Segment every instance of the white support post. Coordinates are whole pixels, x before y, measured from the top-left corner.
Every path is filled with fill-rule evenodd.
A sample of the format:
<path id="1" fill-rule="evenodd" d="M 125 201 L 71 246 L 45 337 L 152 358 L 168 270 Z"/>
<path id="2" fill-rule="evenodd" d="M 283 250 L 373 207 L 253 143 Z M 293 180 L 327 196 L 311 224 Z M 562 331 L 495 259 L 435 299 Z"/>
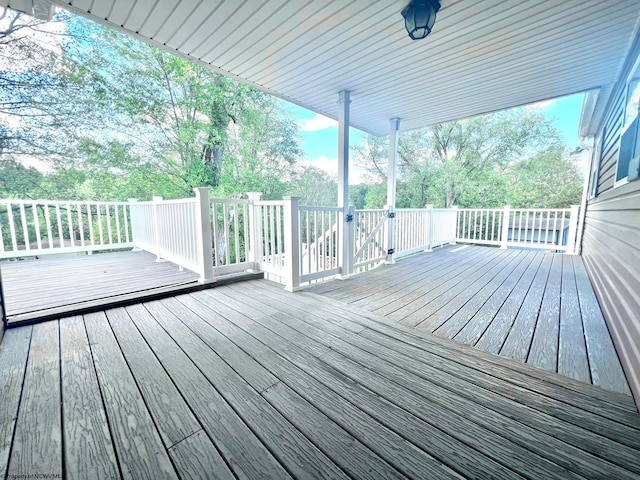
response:
<path id="1" fill-rule="evenodd" d="M 153 208 L 153 218 L 154 240 L 154 248 L 156 251 L 156 262 L 160 262 L 161 260 L 160 236 L 159 232 L 158 203 L 164 200 L 162 196 L 152 196 Z"/>
<path id="2" fill-rule="evenodd" d="M 452 230 L 453 228 L 453 233 L 452 237 L 453 239 L 450 243 L 451 245 L 455 245 L 457 241 L 459 233 L 459 216 L 460 214 L 458 205 L 454 205 L 451 207 L 455 212 L 455 217 L 453 223 Z"/>
<path id="3" fill-rule="evenodd" d="M 576 255 L 576 237 L 579 218 L 579 205 L 572 205 L 571 208 L 569 222 L 568 236 L 567 240 L 566 253 L 572 255 Z"/>
<path id="4" fill-rule="evenodd" d="M 340 256 L 339 257 L 342 278 L 348 277 L 353 269 L 348 267 L 353 264 L 354 247 L 353 242 L 353 236 L 350 241 L 348 237 L 350 226 L 348 220 L 350 214 L 349 209 L 349 143 L 350 91 L 340 91 L 338 103 L 340 104 L 338 119 L 339 121 L 338 130 L 338 207 L 342 210 L 341 213 L 342 228 L 340 230 L 340 238 L 338 239 Z"/>
<path id="5" fill-rule="evenodd" d="M 503 219 L 501 235 L 501 249 L 507 249 L 508 237 L 509 228 L 510 220 L 510 216 L 511 206 L 505 206 L 503 212 Z"/>
<path id="6" fill-rule="evenodd" d="M 134 215 L 135 208 L 134 206 L 139 200 L 135 198 L 130 198 L 126 201 L 128 201 L 130 229 L 131 241 L 134 245 L 133 250 L 141 250 L 136 244 L 136 239 L 137 235 L 136 230 L 137 224 L 138 218 L 137 220 L 137 215 Z M 94 238 L 91 238 L 92 243 Z"/>
<path id="7" fill-rule="evenodd" d="M 193 189 L 196 195 L 196 206 L 197 210 L 196 221 L 196 231 L 200 279 L 198 280 L 202 283 L 213 279 L 213 255 L 212 250 L 213 246 L 211 225 L 209 191 L 209 187 L 198 187 Z"/>
<path id="8" fill-rule="evenodd" d="M 260 201 L 262 193 L 256 192 L 248 192 L 247 195 L 249 202 L 249 241 L 248 261 L 252 263 L 252 270 L 260 271 L 262 260 L 262 227 L 260 211 L 260 206 L 254 203 Z"/>
<path id="9" fill-rule="evenodd" d="M 433 237 L 434 221 L 433 211 L 434 205 L 432 204 L 427 204 L 425 207 L 427 210 L 429 218 L 428 221 L 428 237 L 427 235 L 428 246 L 426 251 L 431 252 L 433 248 L 433 241 L 434 235 Z"/>
<path id="10" fill-rule="evenodd" d="M 300 236 L 299 213 L 299 203 L 300 197 L 286 196 L 283 199 L 285 203 L 284 212 L 284 232 L 285 236 L 284 241 L 285 252 L 284 261 L 284 266 L 287 276 L 285 290 L 292 292 L 298 290 L 300 283 Z"/>
<path id="11" fill-rule="evenodd" d="M 398 142 L 398 134 L 400 122 L 400 118 L 392 118 L 390 122 L 389 155 L 387 177 L 387 207 L 389 211 L 386 245 L 386 263 L 391 264 L 395 263 L 394 259 L 395 247 L 395 212 L 396 190 L 397 164 Z"/>

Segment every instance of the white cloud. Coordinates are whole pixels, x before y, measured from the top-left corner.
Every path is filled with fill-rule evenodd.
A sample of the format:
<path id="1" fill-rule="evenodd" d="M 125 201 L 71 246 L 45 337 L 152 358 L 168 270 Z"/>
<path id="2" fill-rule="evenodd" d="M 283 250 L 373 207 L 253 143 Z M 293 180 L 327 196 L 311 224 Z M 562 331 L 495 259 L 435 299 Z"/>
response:
<path id="1" fill-rule="evenodd" d="M 550 100 L 546 100 L 530 104 L 523 107 L 527 110 L 539 110 L 547 108 L 554 104 L 557 100 L 558 99 L 548 99 Z"/>
<path id="2" fill-rule="evenodd" d="M 324 116 L 316 114 L 316 116 L 310 119 L 304 119 L 300 120 L 299 125 L 299 131 L 315 131 L 338 127 L 338 122 L 334 120 Z"/>
<path id="3" fill-rule="evenodd" d="M 302 165 L 314 167 L 324 171 L 330 175 L 337 179 L 338 171 L 338 163 L 337 158 L 330 159 L 325 156 L 320 156 L 315 159 L 309 159 L 298 162 Z M 366 169 L 355 166 L 351 163 L 349 170 L 349 183 L 351 184 L 368 183 L 368 173 Z"/>

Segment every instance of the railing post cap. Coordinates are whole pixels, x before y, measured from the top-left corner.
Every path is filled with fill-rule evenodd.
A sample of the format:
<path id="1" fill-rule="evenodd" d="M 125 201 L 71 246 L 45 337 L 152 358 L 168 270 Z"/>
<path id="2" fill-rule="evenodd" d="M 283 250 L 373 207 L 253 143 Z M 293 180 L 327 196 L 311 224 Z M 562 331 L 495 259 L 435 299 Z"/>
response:
<path id="1" fill-rule="evenodd" d="M 163 197 L 161 196 L 152 196 L 152 201 L 156 202 L 157 201 L 162 201 L 163 199 Z"/>
<path id="2" fill-rule="evenodd" d="M 126 200 L 130 203 L 134 203 L 138 201 L 138 199 L 136 198 L 130 198 Z"/>
<path id="3" fill-rule="evenodd" d="M 262 195 L 262 193 L 260 192 L 247 192 L 247 197 L 249 200 L 253 200 L 258 201 L 261 199 Z"/>
<path id="4" fill-rule="evenodd" d="M 302 197 L 298 196 L 283 196 L 283 200 L 291 200 L 298 199 L 298 200 Z"/>
<path id="5" fill-rule="evenodd" d="M 432 204 L 427 204 L 426 203 L 425 208 L 429 209 L 433 209 L 434 207 L 434 205 Z M 451 208 L 455 208 L 457 207 L 453 207 Z"/>

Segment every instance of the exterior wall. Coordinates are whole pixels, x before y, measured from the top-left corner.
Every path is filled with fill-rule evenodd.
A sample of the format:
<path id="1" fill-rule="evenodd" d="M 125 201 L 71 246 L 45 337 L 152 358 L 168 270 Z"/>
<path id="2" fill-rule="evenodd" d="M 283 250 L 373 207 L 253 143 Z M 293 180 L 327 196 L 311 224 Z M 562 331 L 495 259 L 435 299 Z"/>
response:
<path id="1" fill-rule="evenodd" d="M 637 405 L 640 407 L 640 180 L 633 181 L 615 188 L 615 181 L 620 137 L 622 132 L 626 98 L 626 83 L 630 73 L 637 68 L 637 59 L 640 52 L 640 42 L 636 36 L 636 41 L 608 106 L 605 119 L 599 130 L 594 158 L 598 169 L 589 186 L 589 192 L 595 195 L 587 204 L 582 244 L 583 259 L 608 325 Z"/>

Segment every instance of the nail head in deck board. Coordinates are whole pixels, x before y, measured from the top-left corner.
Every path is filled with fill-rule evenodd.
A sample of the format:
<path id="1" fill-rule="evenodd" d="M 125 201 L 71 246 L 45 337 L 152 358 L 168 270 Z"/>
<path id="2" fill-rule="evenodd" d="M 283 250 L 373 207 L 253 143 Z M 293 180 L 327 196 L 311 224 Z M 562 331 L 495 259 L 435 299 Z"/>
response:
<path id="1" fill-rule="evenodd" d="M 32 326 L 7 330 L 0 344 L 0 377 L 2 381 L 0 385 L 0 479 L 5 477 L 15 425 L 18 415 L 18 411 L 29 351 L 29 346 L 32 333 Z"/>
<path id="2" fill-rule="evenodd" d="M 198 336 L 185 325 L 172 322 L 168 332 L 206 376 L 226 400 L 247 424 L 252 426 L 256 435 L 269 447 L 273 454 L 287 469 L 293 476 L 308 475 L 314 478 L 342 478 L 346 476 L 319 450 L 304 437 L 242 378 L 234 371 Z M 163 306 L 171 303 L 172 299 L 161 300 Z M 164 319 L 156 318 L 162 324 Z"/>
<path id="3" fill-rule="evenodd" d="M 124 308 L 117 308 L 105 312 L 112 330 L 150 413 L 167 448 L 179 442 L 201 429 L 201 426 L 191 412 L 172 381 L 141 335 L 132 322 Z"/>
<path id="4" fill-rule="evenodd" d="M 63 401 L 65 474 L 67 478 L 82 480 L 93 478 L 120 478 L 117 461 L 104 409 L 83 320 L 81 316 L 60 319 L 61 378 Z"/>
<path id="5" fill-rule="evenodd" d="M 179 466 L 181 480 L 210 480 L 234 480 L 235 478 L 209 438 L 202 429 L 170 448 L 169 453 L 175 464 Z"/>
<path id="6" fill-rule="evenodd" d="M 630 390 L 623 371 L 596 297 L 588 278 L 581 257 L 573 256 L 573 261 L 581 313 L 582 317 L 592 379 L 593 383 L 607 389 L 621 393 L 630 394 Z"/>
<path id="7" fill-rule="evenodd" d="M 145 405 L 141 395 L 108 323 L 105 312 L 85 315 L 84 318 L 99 383 L 105 404 L 107 416 L 123 477 L 128 478 L 151 478 L 158 479 L 169 478 L 173 479 L 178 477 L 170 461 L 159 434 Z"/>
<path id="8" fill-rule="evenodd" d="M 62 421 L 60 409 L 61 396 L 60 387 L 60 362 L 58 321 L 52 321 L 34 326 L 30 347 L 14 438 L 9 459 L 8 478 L 18 478 L 43 473 L 62 476 L 63 471 L 62 460 L 63 455 L 62 444 Z"/>
<path id="9" fill-rule="evenodd" d="M 548 277 L 529 352 L 526 362 L 534 366 L 553 372 L 558 372 L 558 361 L 559 349 L 558 345 L 562 289 L 563 283 L 563 257 L 559 255 L 554 255 L 551 268 Z"/>
<path id="10" fill-rule="evenodd" d="M 285 416 L 304 434 L 309 438 L 339 466 L 354 478 L 366 478 L 389 479 L 406 477 L 385 462 L 357 439 L 344 430 L 337 424 L 305 400 L 284 383 L 280 382 L 261 394 Z M 375 424 L 370 431 L 360 430 L 361 435 L 376 435 Z"/>
<path id="11" fill-rule="evenodd" d="M 591 384 L 591 378 L 587 355 L 583 328 L 572 258 L 568 255 L 563 255 L 562 293 L 561 306 L 558 363 L 558 373 Z"/>
<path id="12" fill-rule="evenodd" d="M 518 304 L 525 295 L 544 257 L 544 253 L 536 253 L 532 261 L 518 278 L 509 279 L 509 288 L 498 288 L 494 293 L 474 316 L 472 320 L 460 330 L 454 338 L 455 341 L 471 345 L 475 345 L 492 323 L 498 319 L 499 313 L 504 309 L 509 312 L 509 303 Z M 514 283 L 510 282 L 514 279 Z"/>
<path id="13" fill-rule="evenodd" d="M 174 380 L 195 414 L 226 460 L 238 477 L 253 479 L 267 478 L 280 479 L 289 479 L 290 477 L 277 461 L 180 347 L 156 320 L 162 318 L 168 328 L 181 321 L 157 301 L 143 305 L 130 306 L 126 308 L 134 322 L 160 361 Z"/>

